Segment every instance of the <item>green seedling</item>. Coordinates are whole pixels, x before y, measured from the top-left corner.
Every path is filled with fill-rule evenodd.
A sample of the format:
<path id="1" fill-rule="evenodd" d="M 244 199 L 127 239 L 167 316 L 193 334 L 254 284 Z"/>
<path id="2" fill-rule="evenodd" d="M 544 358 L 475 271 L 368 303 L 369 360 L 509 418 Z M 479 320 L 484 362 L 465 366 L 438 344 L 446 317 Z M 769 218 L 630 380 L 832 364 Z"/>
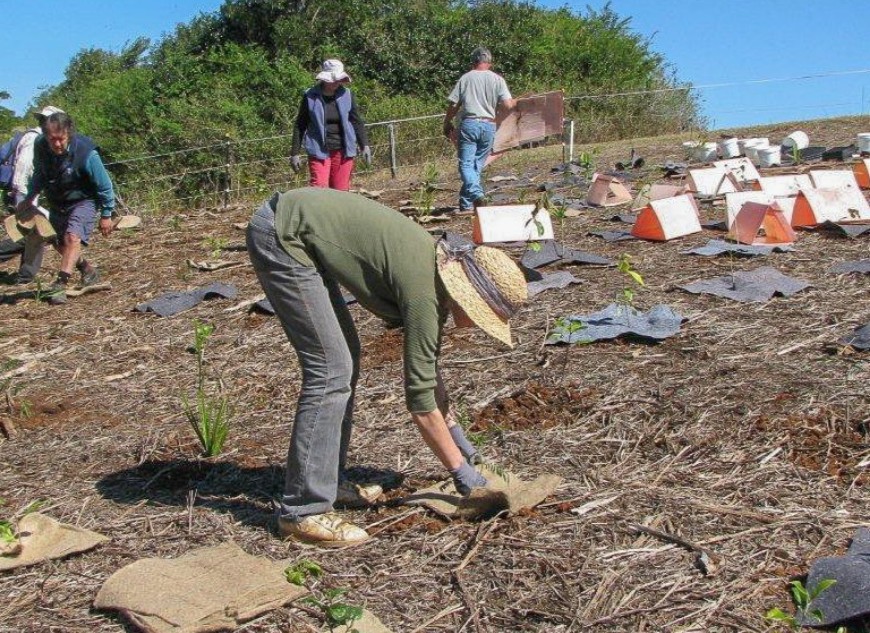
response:
<path id="1" fill-rule="evenodd" d="M 794 631 L 802 630 L 799 620 L 814 619 L 820 622 L 823 618 L 823 613 L 818 609 L 811 609 L 810 605 L 819 595 L 838 582 L 833 579 L 823 579 L 812 590 L 808 590 L 800 580 L 790 582 L 790 592 L 796 607 L 796 615 L 791 615 L 778 608 L 770 609 L 765 615 L 765 619 L 784 625 Z M 839 627 L 835 633 L 847 633 L 846 627 Z"/>
<path id="2" fill-rule="evenodd" d="M 193 347 L 197 364 L 197 384 L 195 402 L 191 403 L 186 393 L 182 397 L 183 412 L 198 438 L 206 456 L 212 457 L 221 453 L 227 437 L 233 413 L 228 397 L 208 395 L 205 390 L 205 379 L 204 358 L 207 342 L 214 330 L 213 325 L 196 321 L 194 325 L 194 342 Z"/>
<path id="3" fill-rule="evenodd" d="M 15 543 L 18 539 L 15 529 L 10 521 L 4 520 L 0 520 L 0 541 L 7 544 Z"/>
<path id="4" fill-rule="evenodd" d="M 180 230 L 183 220 L 180 215 L 174 215 L 169 219 L 168 223 L 171 230 L 176 231 Z"/>
<path id="5" fill-rule="evenodd" d="M 434 205 L 434 201 L 437 190 L 437 183 L 440 176 L 437 166 L 431 163 L 427 163 L 424 167 L 421 181 L 414 195 L 414 205 L 418 210 L 418 214 L 423 217 L 428 217 L 432 212 Z"/>
<path id="6" fill-rule="evenodd" d="M 220 256 L 221 252 L 229 243 L 228 239 L 219 237 L 210 236 L 203 240 L 203 247 L 209 250 L 211 258 L 217 258 Z"/>
<path id="7" fill-rule="evenodd" d="M 359 633 L 357 629 L 352 626 L 354 622 L 360 619 L 364 613 L 362 607 L 345 603 L 340 599 L 346 594 L 347 590 L 342 588 L 327 589 L 320 597 L 311 596 L 305 599 L 305 602 L 320 609 L 331 632 Z"/>
<path id="8" fill-rule="evenodd" d="M 322 568 L 316 563 L 308 559 L 304 559 L 284 569 L 284 576 L 289 583 L 299 586 L 303 586 L 310 577 L 316 579 L 321 577 L 323 573 Z"/>
<path id="9" fill-rule="evenodd" d="M 537 202 L 529 220 L 525 223 L 527 228 L 530 223 L 534 225 L 537 237 L 543 236 L 545 228 L 542 222 L 538 219 L 537 214 L 542 210 L 548 210 L 550 205 L 548 193 L 545 190 Z M 539 241 L 533 239 L 528 241 L 528 248 L 536 253 L 541 250 L 541 245 Z"/>
<path id="10" fill-rule="evenodd" d="M 622 254 L 617 265 L 617 270 L 628 278 L 632 282 L 638 286 L 646 286 L 643 278 L 632 266 L 629 254 Z M 616 299 L 619 304 L 633 309 L 634 304 L 635 290 L 630 286 L 626 286 L 617 293 Z"/>

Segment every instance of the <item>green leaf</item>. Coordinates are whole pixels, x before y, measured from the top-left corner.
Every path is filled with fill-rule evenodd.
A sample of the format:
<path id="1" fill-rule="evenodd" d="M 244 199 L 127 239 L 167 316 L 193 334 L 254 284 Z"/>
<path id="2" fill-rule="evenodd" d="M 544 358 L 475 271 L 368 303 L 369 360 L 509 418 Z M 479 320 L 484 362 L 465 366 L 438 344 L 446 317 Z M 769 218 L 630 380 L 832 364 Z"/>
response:
<path id="1" fill-rule="evenodd" d="M 535 252 L 539 252 L 542 248 L 540 243 L 536 242 L 530 242 L 528 246 L 531 251 Z"/>
<path id="2" fill-rule="evenodd" d="M 798 580 L 790 582 L 792 595 L 795 603 L 800 610 L 805 610 L 809 602 L 809 596 L 807 591 L 802 582 Z"/>
<path id="3" fill-rule="evenodd" d="M 17 539 L 15 532 L 15 530 L 10 522 L 6 520 L 0 520 L 0 540 L 1 540 L 7 543 L 14 543 Z"/>
<path id="4" fill-rule="evenodd" d="M 790 625 L 795 623 L 795 618 L 778 608 L 773 608 L 768 611 L 765 615 L 765 619 L 774 621 L 783 622 Z"/>
<path id="5" fill-rule="evenodd" d="M 325 611 L 327 618 L 333 623 L 347 625 L 362 617 L 362 608 L 358 606 L 353 606 L 342 603 L 338 603 L 329 606 Z"/>
<path id="6" fill-rule="evenodd" d="M 823 592 L 838 582 L 836 579 L 823 579 L 812 589 L 809 595 L 811 601 L 817 597 Z"/>
<path id="7" fill-rule="evenodd" d="M 644 286 L 645 284 L 643 279 L 641 275 L 637 271 L 633 270 L 627 270 L 626 272 L 638 285 Z"/>

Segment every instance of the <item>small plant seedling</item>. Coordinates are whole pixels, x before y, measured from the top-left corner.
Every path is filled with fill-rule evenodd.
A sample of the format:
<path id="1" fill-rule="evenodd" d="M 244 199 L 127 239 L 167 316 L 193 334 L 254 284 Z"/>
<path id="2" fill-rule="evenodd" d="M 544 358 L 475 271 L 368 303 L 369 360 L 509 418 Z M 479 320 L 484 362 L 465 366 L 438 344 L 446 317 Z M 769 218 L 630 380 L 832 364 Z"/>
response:
<path id="1" fill-rule="evenodd" d="M 340 599 L 346 594 L 347 590 L 342 588 L 333 588 L 325 591 L 320 597 L 311 596 L 305 599 L 306 602 L 320 609 L 324 616 L 331 632 L 341 631 L 347 633 L 358 633 L 357 629 L 353 628 L 353 622 L 360 619 L 364 613 L 362 607 L 345 603 Z"/>
<path id="2" fill-rule="evenodd" d="M 168 222 L 171 230 L 176 231 L 180 230 L 183 221 L 181 216 L 176 214 L 171 217 Z"/>
<path id="3" fill-rule="evenodd" d="M 428 217 L 432 212 L 434 204 L 435 194 L 437 191 L 437 184 L 440 174 L 436 166 L 431 163 L 427 163 L 424 167 L 422 178 L 419 186 L 414 196 L 415 206 L 417 207 L 419 215 L 423 217 Z"/>
<path id="4" fill-rule="evenodd" d="M 229 242 L 226 238 L 210 236 L 203 240 L 203 247 L 210 251 L 210 255 L 212 258 L 216 258 L 220 256 L 222 250 L 227 246 Z"/>
<path id="5" fill-rule="evenodd" d="M 646 286 L 643 277 L 633 268 L 629 254 L 623 254 L 620 258 L 617 265 L 617 270 L 624 275 L 632 282 L 638 286 Z M 635 290 L 630 286 L 625 286 L 617 295 L 616 299 L 618 304 L 631 308 L 634 306 Z"/>
<path id="6" fill-rule="evenodd" d="M 184 414 L 196 434 L 206 456 L 211 457 L 220 454 L 227 437 L 233 412 L 227 397 L 214 397 L 205 393 L 205 383 L 204 356 L 207 342 L 214 330 L 214 325 L 194 321 L 194 351 L 197 362 L 197 386 L 194 404 L 185 393 L 182 397 L 182 402 Z"/>
<path id="7" fill-rule="evenodd" d="M 818 609 L 810 609 L 811 603 L 822 593 L 838 582 L 833 579 L 823 579 L 812 590 L 808 590 L 800 580 L 790 582 L 790 591 L 797 610 L 794 616 L 778 608 L 770 609 L 765 615 L 765 619 L 785 625 L 792 630 L 797 631 L 801 629 L 800 621 L 812 618 L 819 622 L 823 620 L 823 613 Z M 835 633 L 847 633 L 847 628 L 839 627 Z"/>
<path id="8" fill-rule="evenodd" d="M 0 520 L 0 541 L 7 544 L 15 543 L 18 539 L 15 529 L 10 521 L 6 520 Z"/>
<path id="9" fill-rule="evenodd" d="M 310 577 L 316 579 L 321 577 L 323 573 L 322 568 L 316 563 L 308 559 L 303 559 L 284 569 L 284 575 L 289 583 L 299 586 L 303 586 Z"/>
<path id="10" fill-rule="evenodd" d="M 545 228 L 542 222 L 538 219 L 537 215 L 542 209 L 547 211 L 550 205 L 549 201 L 549 197 L 546 191 L 544 191 L 535 206 L 530 219 L 526 222 L 526 226 L 533 223 L 534 225 L 537 237 L 543 236 Z M 539 241 L 532 239 L 528 243 L 528 248 L 536 253 L 541 250 L 541 245 Z"/>

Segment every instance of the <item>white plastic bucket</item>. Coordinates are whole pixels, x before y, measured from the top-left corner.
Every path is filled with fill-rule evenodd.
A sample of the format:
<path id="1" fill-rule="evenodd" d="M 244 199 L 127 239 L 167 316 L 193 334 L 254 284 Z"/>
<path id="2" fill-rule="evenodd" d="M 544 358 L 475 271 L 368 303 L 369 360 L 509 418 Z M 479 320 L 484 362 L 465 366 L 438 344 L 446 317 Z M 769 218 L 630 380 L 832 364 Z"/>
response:
<path id="1" fill-rule="evenodd" d="M 740 149 L 738 140 L 735 136 L 731 138 L 722 140 L 718 143 L 719 155 L 724 159 L 737 158 L 740 154 Z"/>
<path id="2" fill-rule="evenodd" d="M 809 147 L 809 137 L 804 131 L 794 131 L 782 140 L 782 146 L 783 146 L 789 149 L 803 149 Z"/>
<path id="3" fill-rule="evenodd" d="M 758 164 L 759 160 L 758 155 L 758 150 L 765 147 L 769 147 L 769 139 L 765 137 L 761 138 L 755 138 L 747 139 L 744 145 L 745 149 L 744 154 L 753 164 Z"/>
<path id="4" fill-rule="evenodd" d="M 700 141 L 683 141 L 682 145 L 684 152 L 685 158 L 688 160 L 695 156 L 696 149 L 702 145 Z"/>
<path id="5" fill-rule="evenodd" d="M 704 143 L 694 147 L 694 155 L 695 159 L 701 162 L 711 162 L 717 158 L 717 143 Z"/>
<path id="6" fill-rule="evenodd" d="M 858 147 L 858 151 L 861 153 L 870 153 L 870 133 L 860 133 L 857 135 Z"/>
<path id="7" fill-rule="evenodd" d="M 756 153 L 757 151 L 759 165 L 762 167 L 770 167 L 781 163 L 781 147 L 763 147 L 761 148 L 756 148 Z"/>

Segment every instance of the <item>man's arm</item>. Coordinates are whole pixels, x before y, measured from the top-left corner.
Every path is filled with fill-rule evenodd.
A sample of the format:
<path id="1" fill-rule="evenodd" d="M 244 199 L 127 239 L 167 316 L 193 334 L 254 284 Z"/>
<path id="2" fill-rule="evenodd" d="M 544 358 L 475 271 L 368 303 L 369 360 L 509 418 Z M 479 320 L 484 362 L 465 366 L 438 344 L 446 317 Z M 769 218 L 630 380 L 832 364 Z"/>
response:
<path id="1" fill-rule="evenodd" d="M 103 236 L 108 236 L 112 231 L 114 227 L 111 217 L 114 211 L 115 201 L 114 188 L 110 177 L 97 151 L 93 150 L 88 157 L 84 169 L 96 189 L 96 195 L 100 210 L 99 230 Z"/>
<path id="2" fill-rule="evenodd" d="M 458 102 L 451 102 L 446 111 L 443 129 L 444 136 L 449 138 L 454 126 L 453 121 L 459 110 L 460 106 Z"/>

